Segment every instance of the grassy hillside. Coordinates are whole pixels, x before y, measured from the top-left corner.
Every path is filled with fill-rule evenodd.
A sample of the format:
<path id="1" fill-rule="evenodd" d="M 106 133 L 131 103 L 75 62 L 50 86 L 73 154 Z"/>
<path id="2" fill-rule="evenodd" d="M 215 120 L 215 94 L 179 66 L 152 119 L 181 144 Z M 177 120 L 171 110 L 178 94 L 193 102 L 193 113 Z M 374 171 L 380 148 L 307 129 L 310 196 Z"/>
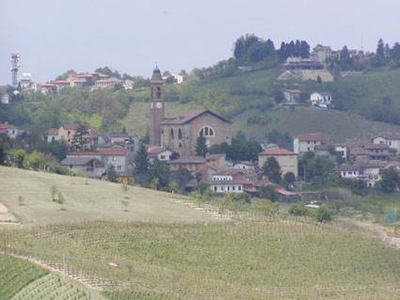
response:
<path id="1" fill-rule="evenodd" d="M 171 194 L 131 187 L 126 191 L 118 184 L 75 177 L 66 177 L 50 174 L 0 167 L 0 201 L 22 222 L 22 226 L 0 225 L 0 251 L 34 258 L 89 280 L 102 287 L 102 297 L 113 299 L 293 299 L 396 299 L 400 291 L 400 252 L 352 227 L 343 229 L 331 224 L 320 224 L 306 218 L 293 218 L 283 212 L 273 217 L 264 217 L 260 215 L 233 214 L 229 219 L 200 210 L 198 206 L 184 205 L 183 201 L 195 203 L 187 198 L 173 198 Z M 22 278 L 17 280 L 0 281 L 0 296 L 2 290 L 15 299 L 47 299 L 42 295 L 54 295 L 54 299 L 95 299 L 96 293 L 89 292 L 80 285 L 21 261 L 3 254 L 0 258 L 1 276 L 8 278 Z M 56 185 L 67 201 L 62 205 L 52 202 L 50 189 Z M 121 204 L 122 199 L 129 201 L 127 206 Z"/>
<path id="2" fill-rule="evenodd" d="M 63 263 L 66 257 L 71 268 L 111 283 L 104 294 L 112 299 L 133 299 L 139 295 L 138 299 L 323 299 L 395 299 L 400 291 L 400 255 L 398 251 L 357 232 L 344 232 L 329 225 L 319 225 L 301 220 L 277 220 L 271 221 L 261 220 L 255 221 L 245 220 L 225 223 L 187 224 L 93 222 L 73 225 L 41 227 L 26 231 L 17 231 L 9 241 L 11 248 L 28 255 L 33 253 L 42 259 Z"/>
<path id="3" fill-rule="evenodd" d="M 0 191 L 0 203 L 4 204 L 24 226 L 42 225 L 58 223 L 91 220 L 136 221 L 187 222 L 200 221 L 208 221 L 216 219 L 213 215 L 179 204 L 176 200 L 184 200 L 184 196 L 158 192 L 142 188 L 130 186 L 126 192 L 120 184 L 96 180 L 91 180 L 80 177 L 71 177 L 4 167 L 0 166 Z M 65 198 L 65 204 L 59 204 L 52 200 L 51 189 L 55 185 Z"/>
<path id="4" fill-rule="evenodd" d="M 166 85 L 167 115 L 174 115 L 185 110 L 196 108 L 208 108 L 229 118 L 233 123 L 234 132 L 244 131 L 248 137 L 264 142 L 268 134 L 275 129 L 292 137 L 300 133 L 322 131 L 329 133 L 337 141 L 343 141 L 347 138 L 368 137 L 381 131 L 398 131 L 400 127 L 385 123 L 368 121 L 363 116 L 370 105 L 381 104 L 384 97 L 391 97 L 393 108 L 400 107 L 400 91 L 397 84 L 400 80 L 400 70 L 379 70 L 363 73 L 349 73 L 332 83 L 300 82 L 276 82 L 279 72 L 278 68 L 244 73 L 230 77 L 198 82 L 187 82 L 180 85 Z M 274 92 L 285 87 L 301 89 L 304 93 L 311 93 L 315 91 L 325 91 L 330 92 L 342 102 L 350 110 L 346 111 L 331 110 L 326 111 L 310 108 L 297 107 L 294 111 L 277 106 L 273 100 Z M 141 136 L 147 132 L 149 119 L 148 110 L 148 88 L 142 88 L 134 92 L 136 99 L 142 101 L 132 103 L 128 113 L 121 123 L 131 132 Z"/>

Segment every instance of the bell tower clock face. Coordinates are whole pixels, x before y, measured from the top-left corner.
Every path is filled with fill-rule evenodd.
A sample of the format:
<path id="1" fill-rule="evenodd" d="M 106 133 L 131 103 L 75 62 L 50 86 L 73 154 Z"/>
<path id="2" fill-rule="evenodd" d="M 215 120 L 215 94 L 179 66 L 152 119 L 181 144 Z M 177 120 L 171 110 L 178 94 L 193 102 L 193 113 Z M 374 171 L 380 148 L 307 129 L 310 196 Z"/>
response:
<path id="1" fill-rule="evenodd" d="M 156 107 L 160 109 L 161 107 L 162 109 L 162 103 L 161 102 L 157 102 L 156 105 Z"/>

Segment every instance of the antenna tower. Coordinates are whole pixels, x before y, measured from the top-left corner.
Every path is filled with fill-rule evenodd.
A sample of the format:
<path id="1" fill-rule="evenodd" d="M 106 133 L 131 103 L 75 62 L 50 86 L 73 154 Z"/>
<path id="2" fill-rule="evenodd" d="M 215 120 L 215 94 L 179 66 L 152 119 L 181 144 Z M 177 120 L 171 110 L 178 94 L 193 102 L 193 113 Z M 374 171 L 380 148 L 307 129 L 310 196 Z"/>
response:
<path id="1" fill-rule="evenodd" d="M 15 88 L 18 84 L 18 71 L 20 67 L 19 61 L 20 55 L 16 53 L 12 53 L 11 56 L 11 64 L 12 66 L 10 72 L 11 70 L 12 78 L 12 84 Z"/>

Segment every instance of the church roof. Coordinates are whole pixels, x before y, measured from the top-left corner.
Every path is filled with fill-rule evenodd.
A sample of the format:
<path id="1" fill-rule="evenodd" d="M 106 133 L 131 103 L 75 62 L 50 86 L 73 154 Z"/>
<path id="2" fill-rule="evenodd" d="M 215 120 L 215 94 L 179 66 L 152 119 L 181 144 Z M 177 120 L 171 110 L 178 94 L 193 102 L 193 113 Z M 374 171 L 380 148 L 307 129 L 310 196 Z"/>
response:
<path id="1" fill-rule="evenodd" d="M 160 124 L 167 125 L 182 125 L 187 123 L 199 117 L 204 114 L 208 113 L 221 120 L 224 122 L 231 123 L 230 121 L 217 114 L 212 112 L 212 111 L 205 109 L 207 110 L 196 110 L 188 111 L 183 115 L 173 117 L 169 117 L 165 118 L 163 122 Z"/>

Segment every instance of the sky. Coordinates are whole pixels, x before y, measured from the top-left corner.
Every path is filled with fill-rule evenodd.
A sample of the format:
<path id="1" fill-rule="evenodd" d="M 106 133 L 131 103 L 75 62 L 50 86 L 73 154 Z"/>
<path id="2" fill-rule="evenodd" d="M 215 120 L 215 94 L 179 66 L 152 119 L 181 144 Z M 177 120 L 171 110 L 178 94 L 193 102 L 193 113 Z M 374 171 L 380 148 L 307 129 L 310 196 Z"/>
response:
<path id="1" fill-rule="evenodd" d="M 10 61 L 10 53 L 20 53 L 20 64 L 19 79 L 23 73 L 30 73 L 34 82 L 46 82 L 71 69 L 79 72 L 92 71 L 99 67 L 108 66 L 113 70 L 135 76 L 150 77 L 156 63 L 162 71 L 179 72 L 183 69 L 189 72 L 193 69 L 211 66 L 222 60 L 232 57 L 234 43 L 241 35 L 252 34 L 264 39 L 270 38 L 278 49 L 282 41 L 306 40 L 312 48 L 319 44 L 328 45 L 335 50 L 341 49 L 345 44 L 349 49 L 361 49 L 374 52 L 380 37 L 391 46 L 400 40 L 399 32 L 400 18 L 400 0 L 338 0 L 334 1 L 314 0 L 219 0 L 190 1 L 186 0 L 98 0 L 94 1 L 76 0 L 61 1 L 57 0 L 0 0 L 0 85 L 11 84 Z"/>

